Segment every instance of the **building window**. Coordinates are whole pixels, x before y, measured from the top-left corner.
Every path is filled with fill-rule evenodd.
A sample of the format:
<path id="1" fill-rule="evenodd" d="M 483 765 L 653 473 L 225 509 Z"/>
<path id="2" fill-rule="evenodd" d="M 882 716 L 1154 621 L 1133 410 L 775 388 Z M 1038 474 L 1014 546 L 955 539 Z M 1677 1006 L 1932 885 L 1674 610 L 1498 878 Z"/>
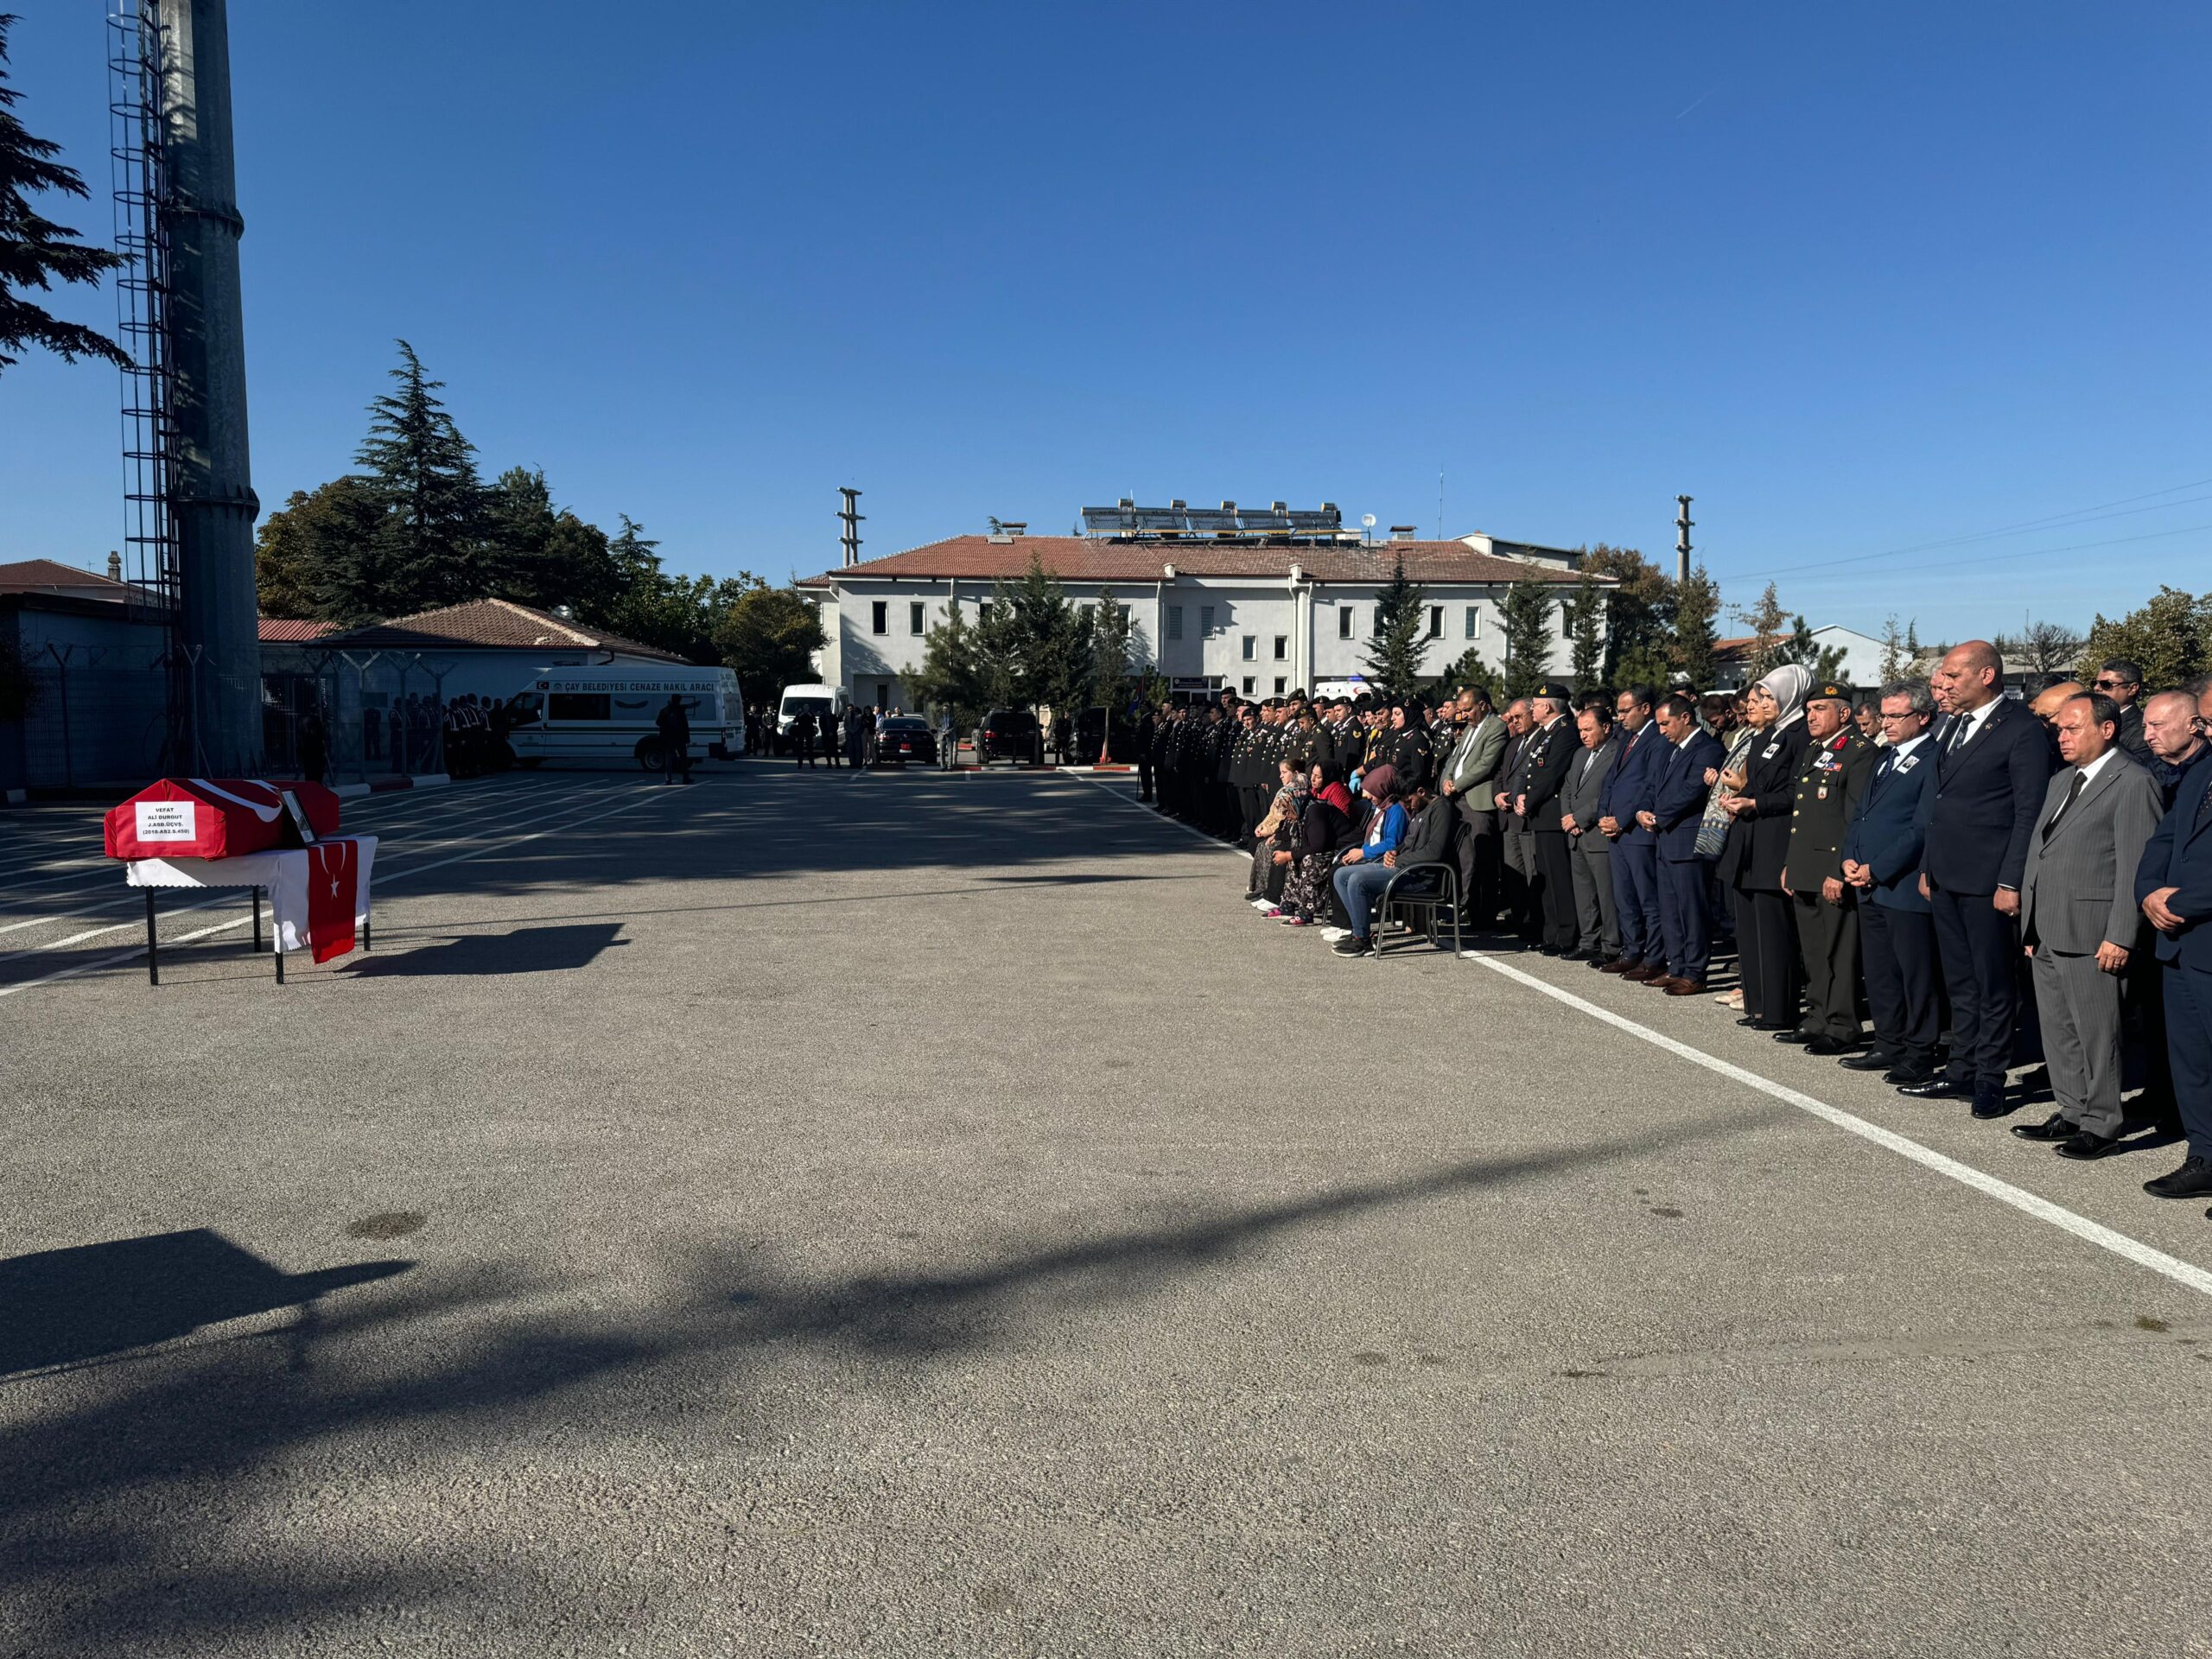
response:
<path id="1" fill-rule="evenodd" d="M 887 601 L 878 601 L 872 603 L 872 632 L 877 635 L 883 635 L 888 632 L 887 616 Z"/>
<path id="2" fill-rule="evenodd" d="M 1241 645 L 1241 652 L 1242 659 L 1247 661 L 1255 660 L 1256 652 L 1256 638 L 1249 635 L 1242 637 Z"/>
<path id="3" fill-rule="evenodd" d="M 992 608 L 992 601 L 979 601 L 978 605 L 978 620 L 988 619 L 991 613 Z"/>
<path id="4" fill-rule="evenodd" d="M 1432 639 L 1442 638 L 1444 630 L 1444 607 L 1440 605 L 1429 606 L 1427 637 Z"/>
<path id="5" fill-rule="evenodd" d="M 1352 607 L 1345 606 L 1338 609 L 1338 634 L 1340 639 L 1350 639 L 1353 637 L 1355 616 Z"/>
<path id="6" fill-rule="evenodd" d="M 1287 660 L 1288 637 L 1278 635 L 1274 637 L 1273 646 L 1274 660 L 1283 661 Z"/>
<path id="7" fill-rule="evenodd" d="M 1184 607 L 1179 604 L 1167 607 L 1166 616 L 1166 639 L 1172 641 L 1181 640 L 1184 636 Z"/>
<path id="8" fill-rule="evenodd" d="M 1255 683 L 1255 677 L 1251 676 L 1243 676 L 1241 682 L 1243 694 L 1249 696 L 1254 694 Z"/>
<path id="9" fill-rule="evenodd" d="M 910 601 L 910 633 L 919 635 L 925 632 L 925 604 L 921 601 Z"/>
<path id="10" fill-rule="evenodd" d="M 1275 677 L 1273 683 L 1274 694 L 1279 696 L 1284 694 L 1287 689 L 1287 678 L 1283 677 Z"/>
<path id="11" fill-rule="evenodd" d="M 1481 615 L 1478 606 L 1470 604 L 1465 607 L 1465 638 L 1471 640 L 1479 637 Z"/>
<path id="12" fill-rule="evenodd" d="M 1210 638 L 1215 632 L 1216 607 L 1210 605 L 1202 605 L 1199 609 L 1199 625 L 1202 638 Z"/>
<path id="13" fill-rule="evenodd" d="M 1382 627 L 1382 612 L 1378 605 L 1374 609 L 1370 630 L 1371 636 L 1380 638 Z"/>

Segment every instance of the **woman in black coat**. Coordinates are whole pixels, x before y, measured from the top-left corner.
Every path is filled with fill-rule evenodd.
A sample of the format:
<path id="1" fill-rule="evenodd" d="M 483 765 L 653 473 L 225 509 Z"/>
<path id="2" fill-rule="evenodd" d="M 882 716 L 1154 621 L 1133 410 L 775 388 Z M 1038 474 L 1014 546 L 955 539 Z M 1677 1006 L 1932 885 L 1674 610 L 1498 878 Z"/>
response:
<path id="1" fill-rule="evenodd" d="M 1777 1031 L 1796 1027 L 1802 991 L 1802 970 L 1790 902 L 1782 886 L 1798 779 L 1808 742 L 1801 707 L 1812 680 L 1808 671 L 1793 664 L 1775 671 L 1751 688 L 1745 698 L 1747 720 L 1758 731 L 1743 757 L 1744 777 L 1721 797 L 1732 818 L 1719 868 L 1720 877 L 1732 891 L 1745 1013 L 1738 1023 L 1757 1030 Z"/>

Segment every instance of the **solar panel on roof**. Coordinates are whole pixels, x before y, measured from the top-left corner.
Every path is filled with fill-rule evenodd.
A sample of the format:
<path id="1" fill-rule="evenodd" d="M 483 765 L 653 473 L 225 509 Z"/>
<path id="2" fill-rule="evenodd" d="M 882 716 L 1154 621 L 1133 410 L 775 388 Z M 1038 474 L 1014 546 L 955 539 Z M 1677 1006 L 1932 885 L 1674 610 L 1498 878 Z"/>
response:
<path id="1" fill-rule="evenodd" d="M 1141 507 L 1135 510 L 1135 528 L 1140 531 L 1180 531 L 1185 528 L 1186 512 L 1185 509 L 1150 508 Z"/>
<path id="2" fill-rule="evenodd" d="M 1194 531 L 1202 533 L 1232 532 L 1238 529 L 1237 516 L 1235 512 L 1217 509 L 1192 508 L 1185 514 L 1189 526 Z"/>
<path id="3" fill-rule="evenodd" d="M 1081 510 L 1085 532 L 1111 534 L 1127 533 L 1135 528 L 1135 513 L 1121 507 L 1086 507 Z"/>
<path id="4" fill-rule="evenodd" d="M 1290 529 L 1294 532 L 1329 532 L 1340 528 L 1341 514 L 1334 510 L 1293 510 L 1287 513 Z"/>
<path id="5" fill-rule="evenodd" d="M 1268 531 L 1287 530 L 1289 526 L 1289 517 L 1286 512 L 1272 508 L 1243 509 L 1239 515 L 1243 528 L 1248 531 Z"/>

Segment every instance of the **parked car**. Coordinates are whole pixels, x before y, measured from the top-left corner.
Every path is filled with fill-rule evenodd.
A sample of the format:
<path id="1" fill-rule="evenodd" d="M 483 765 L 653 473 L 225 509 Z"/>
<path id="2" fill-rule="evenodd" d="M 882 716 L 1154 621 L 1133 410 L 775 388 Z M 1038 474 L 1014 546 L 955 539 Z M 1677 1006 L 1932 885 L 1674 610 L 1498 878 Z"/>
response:
<path id="1" fill-rule="evenodd" d="M 912 716 L 889 716 L 878 721 L 870 760 L 873 765 L 897 764 L 902 766 L 911 760 L 933 765 L 938 757 L 936 735 L 924 719 Z"/>
<path id="2" fill-rule="evenodd" d="M 987 766 L 995 760 L 1005 759 L 1041 766 L 1043 760 L 1043 742 L 1039 723 L 1033 713 L 1026 710 L 1000 709 L 987 712 L 975 734 L 974 747 L 978 765 Z"/>

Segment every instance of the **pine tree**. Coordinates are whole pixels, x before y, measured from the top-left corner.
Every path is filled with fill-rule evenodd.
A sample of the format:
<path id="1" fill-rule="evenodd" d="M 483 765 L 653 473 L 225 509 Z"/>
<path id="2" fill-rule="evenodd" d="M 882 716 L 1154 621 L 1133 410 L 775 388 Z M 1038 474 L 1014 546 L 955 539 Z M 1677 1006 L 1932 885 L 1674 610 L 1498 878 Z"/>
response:
<path id="1" fill-rule="evenodd" d="M 1581 577 L 1574 598 L 1564 606 L 1567 631 L 1571 643 L 1571 673 L 1576 691 L 1591 690 L 1601 683 L 1605 648 L 1604 635 L 1605 594 L 1586 570 Z"/>
<path id="2" fill-rule="evenodd" d="M 1823 646 L 1818 643 L 1806 619 L 1801 613 L 1792 620 L 1790 635 L 1774 651 L 1770 667 L 1793 664 L 1806 667 L 1816 684 L 1839 682 L 1848 652 L 1842 646 Z"/>
<path id="3" fill-rule="evenodd" d="M 404 612 L 408 607 L 392 602 L 392 586 L 385 562 L 390 509 L 383 493 L 370 480 L 350 474 L 306 493 L 295 493 L 284 510 L 264 520 L 257 546 L 257 583 L 263 594 L 263 608 L 276 615 L 310 616 L 348 626 L 364 626 Z"/>
<path id="4" fill-rule="evenodd" d="M 128 369 L 132 360 L 112 340 L 83 326 L 58 319 L 21 296 L 22 290 L 49 291 L 54 282 L 97 286 L 101 276 L 124 263 L 115 252 L 72 242 L 75 229 L 50 221 L 33 209 L 28 198 L 34 193 L 53 192 L 82 200 L 89 194 L 78 171 L 54 160 L 61 146 L 32 136 L 12 111 L 22 95 L 7 85 L 8 32 L 16 19 L 13 14 L 0 14 L 0 372 L 20 360 L 13 354 L 29 346 L 47 349 L 69 363 L 90 356 Z"/>
<path id="5" fill-rule="evenodd" d="M 1796 659 L 1785 653 L 1789 637 L 1788 613 L 1780 606 L 1776 585 L 1770 581 L 1755 607 L 1736 607 L 1732 615 L 1752 632 L 1752 645 L 1746 664 L 1747 678 L 1754 681 L 1764 677 L 1777 666 Z"/>
<path id="6" fill-rule="evenodd" d="M 1663 680 L 1667 676 L 1668 619 L 1672 614 L 1673 585 L 1657 565 L 1637 550 L 1599 543 L 1581 556 L 1578 568 L 1586 574 L 1613 578 L 1618 585 L 1607 591 L 1605 651 L 1601 678 L 1606 683 L 1622 685 Z"/>
<path id="7" fill-rule="evenodd" d="M 1375 632 L 1364 661 L 1368 676 L 1386 696 L 1395 698 L 1409 696 L 1420 688 L 1427 640 L 1425 588 L 1406 578 L 1402 556 L 1394 563 L 1393 575 L 1376 597 Z"/>
<path id="8" fill-rule="evenodd" d="M 945 620 L 925 634 L 921 664 L 900 675 L 902 686 L 917 708 L 950 711 L 957 727 L 964 731 L 977 721 L 991 702 L 979 658 L 977 631 L 966 623 L 963 606 L 957 600 L 948 606 Z"/>
<path id="9" fill-rule="evenodd" d="M 1548 679 L 1554 638 L 1552 592 L 1548 584 L 1526 579 L 1510 584 L 1498 607 L 1503 644 L 1504 690 L 1509 699 L 1526 696 Z"/>
<path id="10" fill-rule="evenodd" d="M 485 495 L 474 467 L 474 453 L 435 394 L 444 383 L 429 378 L 410 344 L 400 340 L 401 365 L 390 372 L 399 388 L 372 401 L 371 431 L 356 456 L 383 495 L 389 509 L 375 556 L 384 587 L 385 614 L 402 613 L 480 596 L 490 589 L 483 537 Z"/>
<path id="11" fill-rule="evenodd" d="M 1440 683 L 1443 690 L 1455 691 L 1460 688 L 1480 689 L 1496 702 L 1501 700 L 1502 679 L 1496 668 L 1482 657 L 1478 647 L 1471 645 L 1446 670 Z"/>
<path id="12" fill-rule="evenodd" d="M 1671 665 L 1680 679 L 1702 692 L 1711 687 L 1714 669 L 1715 622 L 1720 607 L 1719 588 L 1700 564 L 1691 571 L 1688 584 L 1679 584 L 1674 598 Z"/>

